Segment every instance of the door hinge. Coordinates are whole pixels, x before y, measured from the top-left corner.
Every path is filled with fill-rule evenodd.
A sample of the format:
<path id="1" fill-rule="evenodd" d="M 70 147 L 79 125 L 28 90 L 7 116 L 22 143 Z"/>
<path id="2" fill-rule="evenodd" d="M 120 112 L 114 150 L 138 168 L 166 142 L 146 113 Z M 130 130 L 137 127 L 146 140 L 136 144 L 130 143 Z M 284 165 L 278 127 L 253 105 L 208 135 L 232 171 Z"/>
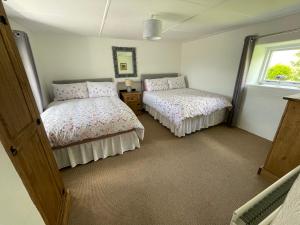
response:
<path id="1" fill-rule="evenodd" d="M 4 24 L 5 25 L 9 24 L 7 22 L 7 21 L 6 17 L 2 15 L 0 17 L 0 23 Z"/>
<path id="2" fill-rule="evenodd" d="M 10 150 L 13 156 L 16 156 L 18 152 L 17 149 L 12 146 L 11 145 Z"/>

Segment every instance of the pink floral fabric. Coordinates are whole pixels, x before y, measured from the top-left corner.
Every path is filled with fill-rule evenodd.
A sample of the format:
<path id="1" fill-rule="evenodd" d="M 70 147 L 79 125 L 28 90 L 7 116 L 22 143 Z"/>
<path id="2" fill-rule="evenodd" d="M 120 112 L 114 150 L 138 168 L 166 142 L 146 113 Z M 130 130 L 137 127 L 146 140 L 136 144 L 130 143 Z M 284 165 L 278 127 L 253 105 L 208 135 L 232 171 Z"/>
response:
<path id="1" fill-rule="evenodd" d="M 81 83 L 63 84 L 52 84 L 53 88 L 54 99 L 55 101 L 59 101 L 73 99 L 77 99 L 88 98 L 88 92 L 86 83 L 84 82 L 85 83 Z"/>
<path id="2" fill-rule="evenodd" d="M 98 138 L 102 136 L 109 135 L 134 129 L 141 140 L 144 136 L 144 127 L 130 108 L 117 97 L 102 97 L 98 98 L 91 98 L 52 102 L 48 109 L 44 111 L 41 115 L 47 135 L 49 139 L 51 146 L 55 147 L 59 146 L 63 146 L 88 139 Z"/>
<path id="3" fill-rule="evenodd" d="M 185 80 L 183 76 L 179 76 L 181 77 L 168 78 L 168 81 L 169 89 L 175 89 L 186 88 L 186 85 Z"/>
<path id="4" fill-rule="evenodd" d="M 90 99 L 91 98 L 100 97 L 117 96 L 118 94 L 117 95 L 116 83 L 110 82 L 87 82 L 88 91 Z"/>
<path id="5" fill-rule="evenodd" d="M 160 79 L 146 79 L 144 83 L 145 85 L 145 90 L 150 91 L 169 90 L 167 89 L 169 89 L 168 80 L 167 78 L 164 78 Z"/>
<path id="6" fill-rule="evenodd" d="M 174 89 L 163 91 L 152 91 L 154 92 L 145 91 L 143 94 L 143 102 L 147 105 L 153 108 L 167 118 L 177 126 L 179 126 L 184 119 L 202 115 L 208 115 L 218 110 L 226 108 L 231 107 L 231 103 L 224 96 L 203 91 L 187 88 L 182 89 Z"/>

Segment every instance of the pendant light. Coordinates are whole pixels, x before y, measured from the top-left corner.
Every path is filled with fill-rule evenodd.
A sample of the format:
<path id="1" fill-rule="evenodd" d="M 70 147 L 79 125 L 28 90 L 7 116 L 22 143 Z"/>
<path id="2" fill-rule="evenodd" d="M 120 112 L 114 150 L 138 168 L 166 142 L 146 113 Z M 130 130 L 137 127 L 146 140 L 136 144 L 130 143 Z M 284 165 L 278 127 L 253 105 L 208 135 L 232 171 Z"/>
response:
<path id="1" fill-rule="evenodd" d="M 149 40 L 160 40 L 161 38 L 162 27 L 162 23 L 161 20 L 156 19 L 155 20 L 154 15 L 152 15 L 151 18 L 145 21 L 144 22 L 144 27 L 143 38 Z"/>

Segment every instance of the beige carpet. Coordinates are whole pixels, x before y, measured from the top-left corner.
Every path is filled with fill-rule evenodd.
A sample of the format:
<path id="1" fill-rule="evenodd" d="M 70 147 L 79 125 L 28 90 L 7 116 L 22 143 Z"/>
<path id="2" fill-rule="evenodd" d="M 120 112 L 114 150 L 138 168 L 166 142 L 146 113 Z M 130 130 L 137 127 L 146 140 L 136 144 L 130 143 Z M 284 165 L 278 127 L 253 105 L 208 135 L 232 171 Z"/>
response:
<path id="1" fill-rule="evenodd" d="M 270 184 L 261 177 L 256 175 L 258 167 L 263 163 L 271 143 L 263 139 L 236 128 L 228 128 L 222 125 L 207 129 L 182 138 L 175 137 L 165 128 L 146 114 L 139 117 L 146 129 L 144 141 L 141 148 L 124 154 L 62 171 L 63 176 L 66 186 L 70 189 L 73 196 L 73 203 L 70 218 L 70 225 L 153 225 L 216 225 L 229 224 L 233 210 L 237 208 Z"/>

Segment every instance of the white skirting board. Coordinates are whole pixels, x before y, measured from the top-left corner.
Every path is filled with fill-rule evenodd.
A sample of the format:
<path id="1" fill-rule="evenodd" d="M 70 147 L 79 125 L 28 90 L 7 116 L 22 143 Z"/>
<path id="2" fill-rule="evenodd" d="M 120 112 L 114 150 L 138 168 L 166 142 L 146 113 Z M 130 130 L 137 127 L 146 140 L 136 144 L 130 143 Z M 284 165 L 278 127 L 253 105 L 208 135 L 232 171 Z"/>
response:
<path id="1" fill-rule="evenodd" d="M 70 166 L 74 167 L 79 164 L 85 164 L 91 161 L 95 161 L 119 154 L 122 154 L 127 151 L 137 149 L 135 148 L 140 148 L 140 144 L 138 136 L 135 130 L 130 132 L 124 133 L 118 135 L 97 140 L 81 144 L 63 148 L 53 150 L 54 156 L 56 160 L 59 169 Z"/>

